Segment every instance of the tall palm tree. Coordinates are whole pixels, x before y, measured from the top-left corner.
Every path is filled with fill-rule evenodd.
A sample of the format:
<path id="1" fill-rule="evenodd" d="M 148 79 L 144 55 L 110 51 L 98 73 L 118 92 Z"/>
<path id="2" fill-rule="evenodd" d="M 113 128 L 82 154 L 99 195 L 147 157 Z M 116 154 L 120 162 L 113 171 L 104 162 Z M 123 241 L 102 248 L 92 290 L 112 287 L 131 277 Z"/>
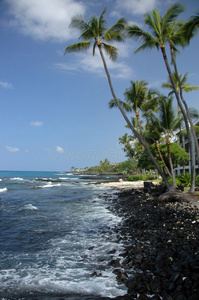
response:
<path id="1" fill-rule="evenodd" d="M 168 35 L 171 22 L 172 22 L 184 11 L 184 7 L 177 4 L 175 4 L 168 8 L 164 16 L 162 18 L 158 10 L 153 10 L 152 17 L 148 12 L 145 16 L 145 23 L 149 28 L 152 32 L 152 34 L 141 29 L 136 25 L 131 25 L 127 26 L 127 32 L 129 37 L 136 38 L 145 42 L 134 52 L 136 53 L 141 50 L 144 50 L 148 48 L 152 48 L 156 47 L 158 50 L 161 49 L 162 54 L 167 71 L 173 87 L 178 104 L 183 115 L 188 137 L 191 155 L 190 154 L 191 164 L 191 168 L 192 184 L 190 188 L 190 192 L 192 193 L 195 191 L 195 187 L 194 183 L 195 181 L 195 177 L 193 155 L 193 147 L 190 134 L 189 124 L 188 120 L 187 115 L 183 107 L 179 96 L 176 87 L 168 60 L 166 51 L 165 46 L 169 41 Z"/>
<path id="2" fill-rule="evenodd" d="M 72 28 L 77 28 L 80 30 L 81 34 L 79 38 L 83 40 L 83 41 L 73 44 L 65 48 L 65 53 L 77 52 L 89 49 L 93 41 L 93 55 L 95 55 L 96 46 L 99 51 L 104 67 L 107 77 L 112 95 L 125 120 L 134 134 L 138 139 L 140 143 L 142 143 L 156 168 L 162 177 L 168 189 L 172 189 L 165 175 L 157 163 L 146 143 L 138 133 L 128 118 L 122 106 L 120 100 L 116 96 L 112 83 L 110 75 L 103 52 L 103 50 L 109 55 L 110 59 L 115 60 L 117 57 L 117 48 L 110 45 L 106 43 L 114 41 L 120 42 L 123 41 L 122 34 L 124 31 L 126 24 L 126 20 L 123 18 L 119 19 L 111 28 L 107 29 L 106 24 L 106 20 L 104 19 L 104 15 L 107 10 L 106 7 L 102 12 L 99 18 L 92 16 L 89 21 L 84 21 L 83 16 L 73 16 L 70 26 Z"/>
<path id="3" fill-rule="evenodd" d="M 191 166 L 193 170 L 193 175 L 191 178 L 191 190 L 192 190 L 195 184 L 195 176 L 194 159 L 195 153 L 194 149 L 196 149 L 197 153 L 198 161 L 199 159 L 199 147 L 197 139 L 197 137 L 190 113 L 186 102 L 183 95 L 183 91 L 185 91 L 185 87 L 182 87 L 182 84 L 180 76 L 178 73 L 178 70 L 176 60 L 176 54 L 178 51 L 176 48 L 177 45 L 184 47 L 188 44 L 187 35 L 186 23 L 182 22 L 183 21 L 178 22 L 174 20 L 170 25 L 168 28 L 168 37 L 169 43 L 172 62 L 173 63 L 175 72 L 174 71 L 175 76 L 174 79 L 178 93 L 185 108 L 187 116 L 190 126 L 191 129 L 188 137 L 191 141 L 192 147 L 190 147 L 191 156 L 192 160 Z M 194 36 L 193 32 L 192 34 L 192 38 Z"/>

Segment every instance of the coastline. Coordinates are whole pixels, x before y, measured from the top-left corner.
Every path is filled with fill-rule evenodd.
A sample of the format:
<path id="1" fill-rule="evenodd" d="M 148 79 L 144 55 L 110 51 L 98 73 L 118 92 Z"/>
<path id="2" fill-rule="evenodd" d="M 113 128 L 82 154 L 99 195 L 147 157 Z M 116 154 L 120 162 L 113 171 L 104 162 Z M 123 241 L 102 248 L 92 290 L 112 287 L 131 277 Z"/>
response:
<path id="1" fill-rule="evenodd" d="M 172 202 L 160 201 L 161 190 L 159 191 L 157 186 L 148 193 L 144 192 L 143 187 L 143 182 L 110 182 L 100 184 L 117 190 L 112 200 L 114 204 L 108 208 L 122 218 L 121 224 L 115 229 L 118 234 L 118 241 L 122 240 L 125 249 L 124 253 L 120 253 L 119 258 L 109 263 L 116 268 L 112 271 L 116 276 L 118 283 L 124 282 L 128 290 L 128 295 L 114 299 L 146 299 L 193 300 L 199 299 L 199 211 L 198 207 L 199 196 L 193 201 L 186 201 L 186 196 L 182 199 Z"/>

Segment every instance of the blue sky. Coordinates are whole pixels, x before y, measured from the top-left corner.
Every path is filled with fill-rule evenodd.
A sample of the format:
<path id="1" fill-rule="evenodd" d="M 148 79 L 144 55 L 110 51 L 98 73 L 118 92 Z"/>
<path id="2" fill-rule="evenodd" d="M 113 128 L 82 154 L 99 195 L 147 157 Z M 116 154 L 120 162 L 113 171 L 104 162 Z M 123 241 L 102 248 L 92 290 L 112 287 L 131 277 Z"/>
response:
<path id="1" fill-rule="evenodd" d="M 77 31 L 68 28 L 72 15 L 81 14 L 87 19 L 93 14 L 100 15 L 105 6 L 109 7 L 105 16 L 110 27 L 123 15 L 131 23 L 135 23 L 143 27 L 145 13 L 157 7 L 163 15 L 168 6 L 176 2 L 171 0 L 90 0 L 86 1 L 70 0 L 0 0 L 0 67 L 0 101 L 1 105 L 0 114 L 0 170 L 70 170 L 71 166 L 82 167 L 96 165 L 107 157 L 111 163 L 126 160 L 123 152 L 118 145 L 118 138 L 128 131 L 125 127 L 125 122 L 117 109 L 109 110 L 108 103 L 112 97 L 99 55 L 93 57 L 90 51 L 80 54 L 71 54 L 63 55 L 65 47 L 77 41 L 79 35 Z M 154 50 L 132 54 L 140 44 L 128 39 L 125 43 L 118 45 L 119 51 L 118 60 L 113 63 L 107 59 L 108 65 L 117 97 L 122 99 L 125 89 L 129 87 L 131 80 L 147 80 L 150 87 L 160 88 L 162 83 L 167 79 L 167 74 L 160 52 Z M 189 72 L 189 81 L 194 85 L 199 85 L 199 64 L 198 55 L 199 33 L 191 42 L 189 47 L 185 48 L 177 58 L 180 73 Z M 198 0 L 186 0 L 179 2 L 186 6 L 186 12 L 182 14 L 181 18 L 186 20 L 199 9 Z M 189 106 L 199 109 L 199 91 L 184 95 Z"/>

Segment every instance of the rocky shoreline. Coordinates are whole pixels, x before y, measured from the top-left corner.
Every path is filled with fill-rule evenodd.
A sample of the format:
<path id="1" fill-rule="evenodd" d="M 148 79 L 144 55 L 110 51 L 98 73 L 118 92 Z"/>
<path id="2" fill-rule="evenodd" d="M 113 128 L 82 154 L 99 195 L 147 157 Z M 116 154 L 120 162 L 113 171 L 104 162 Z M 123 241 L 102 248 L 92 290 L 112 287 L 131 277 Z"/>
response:
<path id="1" fill-rule="evenodd" d="M 165 201 L 160 201 L 159 197 L 162 193 L 162 187 L 156 187 L 147 192 L 142 188 L 138 188 L 127 190 L 123 190 L 114 194 L 113 201 L 114 205 L 110 205 L 109 209 L 113 211 L 123 219 L 122 223 L 115 229 L 118 235 L 118 241 L 123 241 L 125 250 L 117 259 L 113 259 L 110 263 L 114 269 L 113 271 L 119 283 L 124 283 L 128 290 L 128 294 L 124 296 L 115 298 L 116 299 L 137 299 L 144 300 L 151 299 L 156 300 L 160 299 L 169 300 L 199 300 L 199 214 L 198 203 L 199 197 L 189 199 L 178 197 L 171 202 Z"/>

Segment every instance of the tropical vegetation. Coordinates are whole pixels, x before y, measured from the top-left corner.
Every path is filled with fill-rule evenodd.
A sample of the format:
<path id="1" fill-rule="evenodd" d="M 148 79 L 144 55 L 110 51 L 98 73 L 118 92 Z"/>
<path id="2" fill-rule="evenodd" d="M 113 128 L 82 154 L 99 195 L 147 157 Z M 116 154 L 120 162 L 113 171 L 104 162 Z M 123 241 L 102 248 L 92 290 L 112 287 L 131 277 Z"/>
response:
<path id="1" fill-rule="evenodd" d="M 87 50 L 93 45 L 93 55 L 95 55 L 97 48 L 100 54 L 107 78 L 113 99 L 109 103 L 109 107 L 118 107 L 127 124 L 127 126 L 131 131 L 131 135 L 126 134 L 118 140 L 122 144 L 131 164 L 133 170 L 143 170 L 148 169 L 150 164 L 150 169 L 156 169 L 169 190 L 174 190 L 177 186 L 174 170 L 176 164 L 185 164 L 190 159 L 191 171 L 191 182 L 189 192 L 194 193 L 195 189 L 195 171 L 194 162 L 195 148 L 199 159 L 199 149 L 197 139 L 197 133 L 193 123 L 191 111 L 188 107 L 184 98 L 183 93 L 199 88 L 186 83 L 187 75 L 182 76 L 178 71 L 176 59 L 177 47 L 184 47 L 188 45 L 195 34 L 199 27 L 198 14 L 195 15 L 186 22 L 178 20 L 179 15 L 185 10 L 183 6 L 179 4 L 174 4 L 168 8 L 164 16 L 161 16 L 157 9 L 153 10 L 152 14 L 147 13 L 145 16 L 145 23 L 148 27 L 150 31 L 144 31 L 136 25 L 129 25 L 125 18 L 120 18 L 112 27 L 108 28 L 104 16 L 108 8 L 104 8 L 99 18 L 93 16 L 86 22 L 82 16 L 74 16 L 71 21 L 70 27 L 79 29 L 80 33 L 80 41 L 65 48 L 65 54 Z M 116 60 L 118 52 L 117 48 L 110 43 L 115 42 L 123 42 L 126 37 L 139 40 L 143 44 L 134 52 L 136 53 L 142 50 L 154 48 L 161 51 L 168 75 L 168 81 L 162 86 L 171 90 L 168 96 L 162 95 L 157 91 L 149 89 L 147 81 L 130 81 L 131 86 L 124 91 L 124 100 L 119 99 L 115 93 L 110 75 L 105 58 L 104 53 L 108 55 L 111 60 Z M 185 149 L 172 141 L 172 135 L 176 135 L 176 131 L 182 134 L 184 126 L 189 145 L 189 156 Z M 106 172 L 111 167 L 107 159 L 100 163 L 101 172 Z M 175 111 L 172 94 L 176 97 L 178 109 Z M 170 50 L 171 62 L 169 62 L 166 47 L 168 45 Z M 131 119 L 128 118 L 129 111 L 132 115 Z M 168 180 L 168 176 L 171 176 L 172 180 Z M 178 152 L 178 156 L 174 155 Z"/>

